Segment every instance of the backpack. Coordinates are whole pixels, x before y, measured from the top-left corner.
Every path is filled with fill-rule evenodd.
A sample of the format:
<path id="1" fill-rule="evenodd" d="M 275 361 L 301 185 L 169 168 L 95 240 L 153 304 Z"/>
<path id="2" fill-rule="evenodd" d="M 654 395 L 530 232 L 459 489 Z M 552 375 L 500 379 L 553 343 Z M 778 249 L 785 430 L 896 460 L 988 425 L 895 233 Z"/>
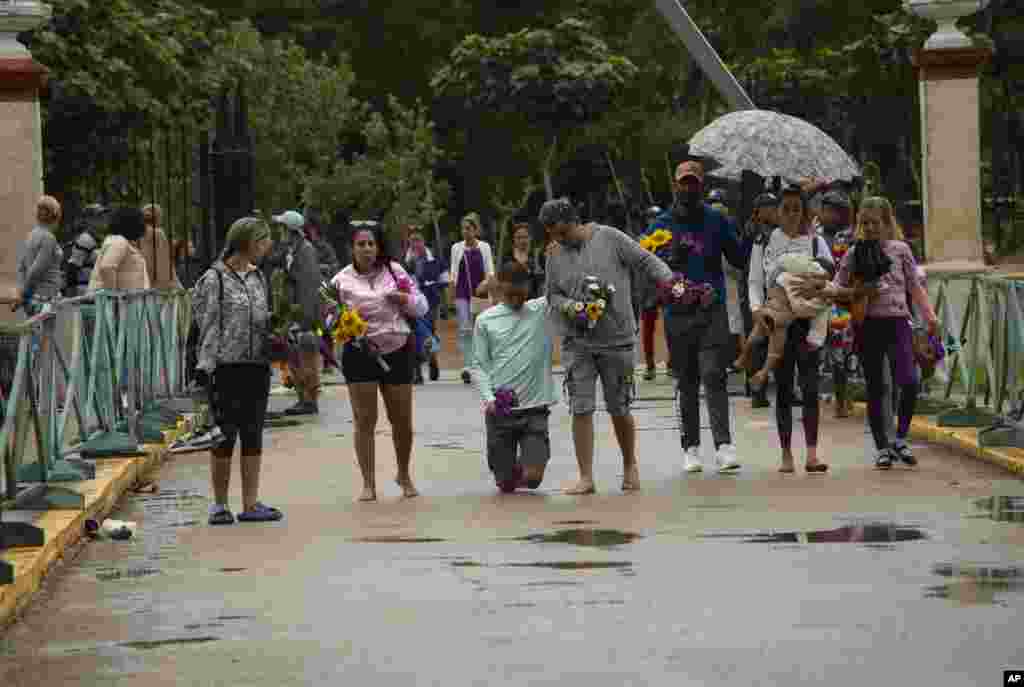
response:
<path id="1" fill-rule="evenodd" d="M 89 270 L 88 275 L 95 268 L 99 247 L 99 242 L 92 231 L 85 229 L 78 234 L 74 240 L 69 242 L 63 246 L 63 252 L 64 258 L 61 266 L 63 283 L 62 294 L 66 297 L 72 297 L 77 296 L 80 287 L 88 284 L 88 279 L 82 279 L 83 271 Z M 81 243 L 82 238 L 87 235 L 90 237 L 94 245 L 90 247 Z M 81 266 L 75 263 L 76 253 L 84 255 Z"/>

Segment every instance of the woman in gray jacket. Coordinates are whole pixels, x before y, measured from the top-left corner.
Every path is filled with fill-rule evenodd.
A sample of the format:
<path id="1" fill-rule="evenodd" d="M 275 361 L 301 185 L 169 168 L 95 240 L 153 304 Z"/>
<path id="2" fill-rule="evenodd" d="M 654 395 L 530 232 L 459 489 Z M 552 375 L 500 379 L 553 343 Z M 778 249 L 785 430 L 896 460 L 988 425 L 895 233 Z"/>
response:
<path id="1" fill-rule="evenodd" d="M 223 435 L 223 442 L 211 450 L 211 474 L 215 503 L 210 506 L 210 525 L 234 524 L 235 518 L 227 506 L 231 471 L 231 459 L 236 438 L 240 440 L 243 512 L 238 515 L 238 521 L 274 521 L 283 518 L 281 511 L 265 505 L 258 500 L 263 428 L 270 387 L 270 370 L 267 347 L 270 319 L 269 285 L 256 265 L 270 250 L 272 244 L 270 228 L 263 219 L 248 217 L 237 220 L 229 230 L 223 255 L 198 282 L 194 295 L 195 318 L 200 330 L 196 381 L 211 389 L 212 409 Z"/>

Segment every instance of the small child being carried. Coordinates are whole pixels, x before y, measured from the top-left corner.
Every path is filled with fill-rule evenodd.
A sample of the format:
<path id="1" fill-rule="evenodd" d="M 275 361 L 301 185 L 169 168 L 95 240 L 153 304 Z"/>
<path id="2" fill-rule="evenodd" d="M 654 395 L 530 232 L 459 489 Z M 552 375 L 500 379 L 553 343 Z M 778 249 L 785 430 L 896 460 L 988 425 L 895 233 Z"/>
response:
<path id="1" fill-rule="evenodd" d="M 750 369 L 754 345 L 767 336 L 769 341 L 768 354 L 764 367 L 751 377 L 751 385 L 762 386 L 766 383 L 768 374 L 781 364 L 786 344 L 786 336 L 789 325 L 794 319 L 810 318 L 812 322 L 805 344 L 812 348 L 820 348 L 826 340 L 831 303 L 821 298 L 808 299 L 798 296 L 794 290 L 803 276 L 828 274 L 819 262 L 809 255 L 793 253 L 781 256 L 769 276 L 766 303 L 759 312 L 763 317 L 758 319 L 750 335 L 744 343 L 739 357 L 733 365 L 738 369 Z"/>

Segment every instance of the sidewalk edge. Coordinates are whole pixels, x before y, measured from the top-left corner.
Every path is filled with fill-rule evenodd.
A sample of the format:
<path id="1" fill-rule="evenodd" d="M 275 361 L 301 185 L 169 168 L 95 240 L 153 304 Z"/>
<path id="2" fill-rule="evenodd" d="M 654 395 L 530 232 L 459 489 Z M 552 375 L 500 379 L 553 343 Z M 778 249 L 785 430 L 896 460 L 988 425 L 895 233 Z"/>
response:
<path id="1" fill-rule="evenodd" d="M 932 416 L 914 416 L 910 429 L 911 438 L 929 442 L 962 452 L 971 457 L 1001 468 L 1018 476 L 1024 478 L 1024 449 L 983 447 L 978 443 L 978 434 L 981 427 L 940 427 Z M 866 417 L 866 403 L 854 402 L 853 407 L 855 416 L 862 418 Z"/>
<path id="2" fill-rule="evenodd" d="M 84 526 L 87 519 L 102 520 L 112 511 L 121 497 L 141 477 L 159 465 L 166 454 L 164 445 L 143 445 L 145 456 L 117 459 L 102 459 L 98 461 L 96 479 L 62 485 L 84 494 L 86 503 L 84 510 L 55 510 L 39 512 L 32 522 L 45 531 L 44 546 L 34 548 L 8 549 L 0 552 L 0 558 L 13 565 L 15 569 L 14 583 L 0 586 L 0 633 L 13 624 L 41 587 L 48 573 L 84 535 Z"/>

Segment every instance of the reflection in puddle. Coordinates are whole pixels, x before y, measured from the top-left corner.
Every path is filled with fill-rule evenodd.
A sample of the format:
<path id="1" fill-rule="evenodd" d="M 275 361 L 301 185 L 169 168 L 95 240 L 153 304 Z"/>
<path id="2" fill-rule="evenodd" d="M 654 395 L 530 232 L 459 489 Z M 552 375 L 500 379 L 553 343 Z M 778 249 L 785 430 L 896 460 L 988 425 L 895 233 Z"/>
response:
<path id="1" fill-rule="evenodd" d="M 134 649 L 143 650 L 157 649 L 165 646 L 204 643 L 218 641 L 219 637 L 207 636 L 202 637 L 188 638 L 178 638 L 163 640 L 123 642 L 118 645 L 121 646 Z"/>
<path id="2" fill-rule="evenodd" d="M 604 548 L 618 546 L 630 543 L 641 537 L 637 534 L 609 529 L 565 529 L 551 533 L 537 534 L 516 538 L 517 541 L 536 543 L 553 543 Z"/>
<path id="3" fill-rule="evenodd" d="M 932 573 L 950 579 L 949 583 L 925 587 L 925 597 L 950 600 L 962 605 L 1006 605 L 996 596 L 1001 593 L 1011 592 L 1020 593 L 1024 592 L 1024 569 L 1013 566 L 989 566 L 954 564 L 941 564 L 933 567 Z"/>
<path id="4" fill-rule="evenodd" d="M 429 537 L 415 537 L 382 535 L 380 536 L 371 536 L 353 539 L 350 541 L 361 543 L 407 543 L 411 544 L 420 543 L 441 543 L 446 541 L 446 539 Z"/>
<path id="5" fill-rule="evenodd" d="M 924 532 L 918 528 L 898 526 L 892 524 L 874 523 L 876 524 L 851 525 L 829 530 L 802 532 L 719 534 L 701 535 L 702 539 L 735 539 L 745 543 L 791 544 L 836 543 L 881 544 L 921 540 L 927 538 Z"/>
<path id="6" fill-rule="evenodd" d="M 974 505 L 979 512 L 969 517 L 989 518 L 998 522 L 1024 523 L 1024 496 L 994 496 L 975 501 Z"/>
<path id="7" fill-rule="evenodd" d="M 497 567 L 530 568 L 538 568 L 560 570 L 583 570 L 606 569 L 618 569 L 631 567 L 632 563 L 628 561 L 537 561 L 535 562 L 509 563 L 499 564 Z"/>

